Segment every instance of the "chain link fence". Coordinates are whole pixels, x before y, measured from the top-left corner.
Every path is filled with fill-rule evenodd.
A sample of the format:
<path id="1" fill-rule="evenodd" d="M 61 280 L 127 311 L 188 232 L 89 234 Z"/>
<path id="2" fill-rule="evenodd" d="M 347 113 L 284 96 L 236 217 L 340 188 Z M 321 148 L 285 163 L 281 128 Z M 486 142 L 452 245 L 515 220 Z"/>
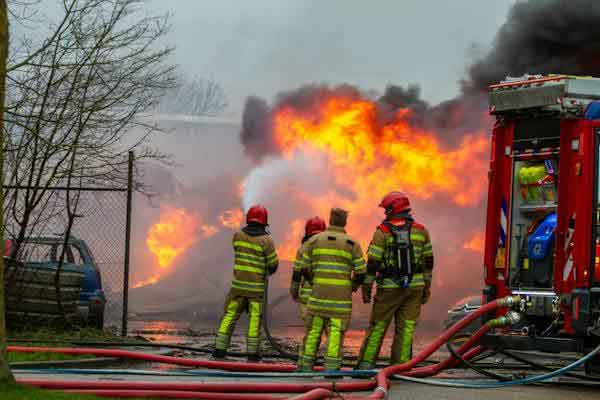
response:
<path id="1" fill-rule="evenodd" d="M 4 212 L 5 220 L 5 238 L 12 240 L 19 249 L 16 258 L 24 262 L 56 262 L 61 253 L 66 233 L 69 231 L 69 221 L 72 221 L 68 248 L 65 252 L 64 263 L 79 264 L 93 263 L 97 267 L 106 300 L 103 316 L 105 327 L 125 335 L 127 330 L 127 315 L 131 213 L 133 157 L 132 153 L 130 157 L 127 187 L 52 187 L 43 188 L 38 205 L 26 220 L 28 193 L 42 188 L 23 186 L 4 186 L 5 194 Z"/>

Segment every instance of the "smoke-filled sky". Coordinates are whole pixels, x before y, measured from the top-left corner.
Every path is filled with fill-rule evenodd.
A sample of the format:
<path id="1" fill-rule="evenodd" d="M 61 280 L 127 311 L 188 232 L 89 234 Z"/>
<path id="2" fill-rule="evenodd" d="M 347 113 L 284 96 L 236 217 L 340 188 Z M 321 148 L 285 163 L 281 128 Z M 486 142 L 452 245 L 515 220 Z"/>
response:
<path id="1" fill-rule="evenodd" d="M 499 26 L 505 21 L 507 13 L 514 0 L 463 0 L 459 1 L 415 0 L 348 1 L 344 0 L 269 0 L 257 1 L 219 0 L 150 1 L 149 7 L 158 12 L 173 12 L 173 28 L 167 40 L 177 46 L 175 61 L 188 73 L 210 76 L 222 83 L 231 98 L 231 112 L 240 112 L 245 97 L 249 94 L 270 98 L 281 90 L 289 90 L 308 82 L 351 83 L 365 89 L 380 89 L 390 82 L 401 85 L 415 83 L 421 85 L 424 99 L 434 103 L 453 97 L 458 90 L 457 81 L 465 75 L 466 68 L 476 56 L 487 50 Z"/>

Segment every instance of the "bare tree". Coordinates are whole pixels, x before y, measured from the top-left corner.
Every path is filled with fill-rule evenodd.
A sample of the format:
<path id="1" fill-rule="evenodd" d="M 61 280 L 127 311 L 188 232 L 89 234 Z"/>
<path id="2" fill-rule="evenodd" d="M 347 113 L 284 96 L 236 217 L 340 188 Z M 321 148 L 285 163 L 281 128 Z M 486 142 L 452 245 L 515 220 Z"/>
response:
<path id="1" fill-rule="evenodd" d="M 173 48 L 159 48 L 158 42 L 168 30 L 168 15 L 155 16 L 144 13 L 141 0 L 61 0 L 62 16 L 58 21 L 44 21 L 48 34 L 44 40 L 36 42 L 26 35 L 13 50 L 8 68 L 9 88 L 5 121 L 7 133 L 5 185 L 11 188 L 4 209 L 10 217 L 9 233 L 15 240 L 15 254 L 19 254 L 20 247 L 25 238 L 50 225 L 54 217 L 65 210 L 63 203 L 57 201 L 51 187 L 68 185 L 70 190 L 77 186 L 113 186 L 125 182 L 128 151 L 136 149 L 138 159 L 163 159 L 164 155 L 146 145 L 149 136 L 157 130 L 143 115 L 156 109 L 159 100 L 165 92 L 177 85 L 173 66 L 166 62 Z M 75 215 L 75 210 L 69 209 L 68 215 Z"/>
<path id="2" fill-rule="evenodd" d="M 6 66 L 8 54 L 9 41 L 8 22 L 8 12 L 6 0 L 0 0 L 0 115 L 3 115 L 4 110 L 6 79 Z M 5 266 L 3 257 L 0 257 L 0 383 L 14 383 L 14 378 L 9 367 L 6 356 L 6 334 L 4 294 L 5 285 L 4 284 L 4 272 Z M 4 155 L 5 130 L 0 120 L 0 154 Z M 4 156 L 0 157 L 0 175 L 1 177 L 4 163 Z M 0 186 L 0 205 L 3 201 L 3 190 Z M 4 225 L 2 215 L 0 215 L 0 226 L 3 230 Z M 3 248 L 3 242 L 0 246 Z"/>
<path id="3" fill-rule="evenodd" d="M 178 86 L 166 92 L 159 104 L 158 109 L 159 113 L 166 113 L 183 114 L 196 116 L 215 115 L 223 111 L 228 105 L 228 101 L 226 93 L 220 84 L 210 79 L 196 77 L 190 78 L 181 74 L 178 79 Z"/>

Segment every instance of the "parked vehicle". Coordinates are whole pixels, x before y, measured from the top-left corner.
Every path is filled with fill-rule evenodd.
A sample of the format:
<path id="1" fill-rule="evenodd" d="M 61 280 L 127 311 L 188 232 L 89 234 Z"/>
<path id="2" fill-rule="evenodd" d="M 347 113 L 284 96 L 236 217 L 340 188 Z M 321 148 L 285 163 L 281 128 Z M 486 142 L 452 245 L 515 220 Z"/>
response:
<path id="1" fill-rule="evenodd" d="M 103 329 L 106 298 L 102 286 L 101 273 L 95 261 L 89 246 L 83 240 L 71 237 L 68 241 L 63 262 L 63 271 L 79 271 L 83 273 L 83 281 L 76 310 L 77 318 L 84 323 L 99 329 Z M 63 248 L 64 239 L 59 237 L 32 237 L 26 239 L 20 246 L 18 258 L 29 271 L 33 270 L 46 271 L 54 269 L 58 267 Z M 6 246 L 8 252 L 5 256 L 10 256 L 15 247 L 10 239 Z"/>

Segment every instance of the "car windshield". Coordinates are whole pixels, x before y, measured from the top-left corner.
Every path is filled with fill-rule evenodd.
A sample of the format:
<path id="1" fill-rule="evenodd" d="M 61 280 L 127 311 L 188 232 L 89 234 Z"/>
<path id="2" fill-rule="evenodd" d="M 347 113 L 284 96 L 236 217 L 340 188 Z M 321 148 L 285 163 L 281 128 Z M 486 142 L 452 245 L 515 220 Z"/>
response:
<path id="1" fill-rule="evenodd" d="M 20 255 L 20 259 L 26 262 L 58 262 L 62 254 L 63 244 L 56 242 L 52 243 L 38 242 L 26 242 L 21 246 Z M 66 248 L 64 261 L 68 263 L 79 264 L 84 264 L 82 256 L 79 250 L 76 246 L 69 244 Z"/>

